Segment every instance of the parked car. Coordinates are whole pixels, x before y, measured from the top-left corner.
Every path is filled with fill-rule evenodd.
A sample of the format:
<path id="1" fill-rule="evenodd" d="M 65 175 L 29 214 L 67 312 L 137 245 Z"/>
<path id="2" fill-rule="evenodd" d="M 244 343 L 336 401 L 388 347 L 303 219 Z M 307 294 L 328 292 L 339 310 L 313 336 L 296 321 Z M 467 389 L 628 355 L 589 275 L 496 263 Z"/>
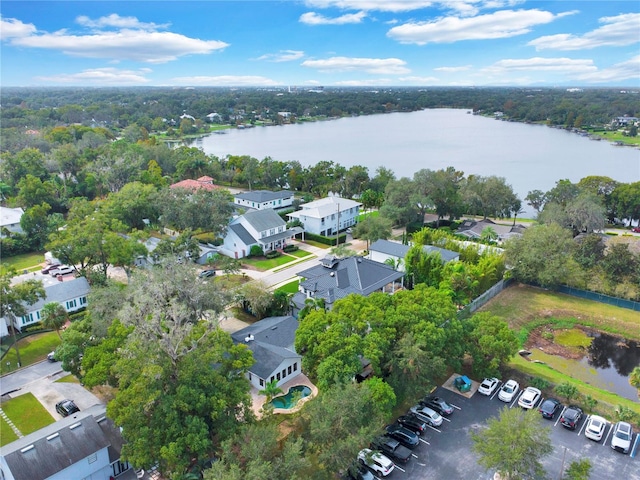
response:
<path id="1" fill-rule="evenodd" d="M 74 268 L 73 267 L 61 265 L 49 271 L 49 274 L 53 277 L 70 274 L 74 272 Z"/>
<path id="2" fill-rule="evenodd" d="M 371 449 L 365 448 L 358 453 L 358 460 L 364 465 L 368 466 L 370 469 L 384 477 L 388 476 L 394 469 L 395 465 L 390 459 L 379 452 L 372 451 Z"/>
<path id="3" fill-rule="evenodd" d="M 404 446 L 397 440 L 391 437 L 385 435 L 376 438 L 371 443 L 371 449 L 380 450 L 384 455 L 400 463 L 407 463 L 411 456 L 411 450 Z"/>
<path id="4" fill-rule="evenodd" d="M 59 267 L 61 265 L 58 263 L 52 263 L 54 264 L 49 264 L 45 266 L 41 269 L 41 273 L 44 274 L 48 274 L 51 270 Z"/>
<path id="5" fill-rule="evenodd" d="M 216 275 L 216 271 L 212 269 L 208 269 L 201 271 L 199 274 L 199 278 L 207 278 L 212 277 Z"/>
<path id="6" fill-rule="evenodd" d="M 478 389 L 479 393 L 484 395 L 489 396 L 493 394 L 499 384 L 500 380 L 494 377 L 492 378 L 485 378 L 480 385 Z"/>
<path id="7" fill-rule="evenodd" d="M 355 465 L 352 469 L 348 470 L 344 478 L 346 480 L 375 480 L 376 477 L 368 470 L 360 464 L 361 465 Z"/>
<path id="8" fill-rule="evenodd" d="M 397 422 L 404 427 L 414 432 L 418 435 L 420 435 L 424 432 L 428 425 L 422 420 L 412 413 L 408 413 L 408 414 L 401 416 L 397 420 Z"/>
<path id="9" fill-rule="evenodd" d="M 440 397 L 434 396 L 427 396 L 419 402 L 421 405 L 426 406 L 434 410 L 440 414 L 447 416 L 452 414 L 454 410 L 452 406 L 448 404 L 445 400 Z"/>
<path id="10" fill-rule="evenodd" d="M 562 405 L 561 402 L 554 398 L 548 398 L 540 405 L 539 410 L 543 418 L 549 419 L 553 419 L 558 410 L 561 409 Z"/>
<path id="11" fill-rule="evenodd" d="M 414 432 L 406 428 L 401 425 L 396 423 L 397 424 L 388 425 L 386 428 L 387 435 L 397 440 L 404 446 L 408 448 L 413 449 L 419 445 L 418 435 Z"/>
<path id="12" fill-rule="evenodd" d="M 502 386 L 498 394 L 498 398 L 502 401 L 507 403 L 511 402 L 519 390 L 519 384 L 514 380 L 510 379 Z"/>
<path id="13" fill-rule="evenodd" d="M 632 232 L 636 233 L 640 233 L 640 227 L 634 227 L 633 229 L 632 227 Z"/>
<path id="14" fill-rule="evenodd" d="M 592 415 L 589 419 L 585 428 L 585 437 L 586 437 L 597 442 L 601 440 L 605 431 L 607 423 L 607 420 L 597 415 Z"/>
<path id="15" fill-rule="evenodd" d="M 55 405 L 56 410 L 62 417 L 66 417 L 80 411 L 80 410 L 72 400 L 66 399 L 59 402 Z"/>
<path id="16" fill-rule="evenodd" d="M 619 451 L 625 454 L 629 452 L 631 446 L 631 442 L 633 437 L 633 432 L 630 423 L 619 421 L 621 422 L 616 423 L 613 429 L 611 440 L 611 446 L 614 450 Z"/>
<path id="17" fill-rule="evenodd" d="M 518 401 L 518 405 L 522 408 L 527 410 L 534 408 L 537 403 L 540 399 L 542 394 L 540 390 L 534 387 L 527 387 L 523 392 Z"/>
<path id="18" fill-rule="evenodd" d="M 443 419 L 441 415 L 430 408 L 418 404 L 410 408 L 410 412 L 416 414 L 420 419 L 424 421 L 428 424 L 434 427 L 438 427 L 443 423 Z"/>
<path id="19" fill-rule="evenodd" d="M 575 405 L 569 405 L 564 411 L 560 419 L 560 423 L 565 427 L 574 430 L 577 426 L 583 414 L 583 410 L 579 407 Z"/>
<path id="20" fill-rule="evenodd" d="M 48 361 L 54 363 L 52 362 L 57 362 L 57 358 L 55 356 L 55 351 L 51 351 L 47 356 L 47 359 Z"/>

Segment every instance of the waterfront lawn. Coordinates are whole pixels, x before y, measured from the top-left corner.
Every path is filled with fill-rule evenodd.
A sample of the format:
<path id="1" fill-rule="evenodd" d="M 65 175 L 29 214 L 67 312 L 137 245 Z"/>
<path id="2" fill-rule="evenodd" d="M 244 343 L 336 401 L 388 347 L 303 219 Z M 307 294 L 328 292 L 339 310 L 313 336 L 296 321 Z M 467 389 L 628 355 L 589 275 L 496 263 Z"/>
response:
<path id="1" fill-rule="evenodd" d="M 54 350 L 60 345 L 61 341 L 56 332 L 47 332 L 31 335 L 18 341 L 18 346 L 23 367 L 33 364 L 46 359 L 48 353 Z M 0 374 L 4 374 L 10 371 L 14 371 L 17 367 L 17 355 L 13 345 L 8 352 L 2 359 L 0 363 Z M 7 362 L 11 363 L 7 368 Z"/>
<path id="2" fill-rule="evenodd" d="M 505 319 L 513 330 L 518 331 L 529 328 L 531 323 L 552 322 L 556 319 L 566 319 L 578 324 L 629 339 L 640 340 L 640 322 L 638 322 L 638 312 L 631 310 L 567 295 L 525 285 L 516 285 L 506 289 L 480 309 L 501 317 Z"/>
<path id="3" fill-rule="evenodd" d="M 35 397 L 32 393 L 28 393 L 18 396 L 2 403 L 2 408 L 5 413 L 23 435 L 26 435 L 42 428 L 56 421 Z M 4 444 L 6 429 L 10 430 L 9 426 L 5 421 L 0 422 L 2 429 L 1 439 Z"/>

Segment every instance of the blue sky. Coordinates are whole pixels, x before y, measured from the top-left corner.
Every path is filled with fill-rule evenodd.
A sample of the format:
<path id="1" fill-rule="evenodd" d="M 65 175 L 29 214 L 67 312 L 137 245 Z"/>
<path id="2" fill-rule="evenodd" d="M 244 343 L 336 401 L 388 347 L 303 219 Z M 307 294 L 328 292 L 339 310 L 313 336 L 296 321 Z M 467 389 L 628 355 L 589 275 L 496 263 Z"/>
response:
<path id="1" fill-rule="evenodd" d="M 167 1 L 27 1 L 3 0 L 0 6 L 1 67 L 0 82 L 2 86 L 426 86 L 603 86 L 640 87 L 640 3 L 636 0 L 565 1 L 487 0 L 403 0 Z"/>

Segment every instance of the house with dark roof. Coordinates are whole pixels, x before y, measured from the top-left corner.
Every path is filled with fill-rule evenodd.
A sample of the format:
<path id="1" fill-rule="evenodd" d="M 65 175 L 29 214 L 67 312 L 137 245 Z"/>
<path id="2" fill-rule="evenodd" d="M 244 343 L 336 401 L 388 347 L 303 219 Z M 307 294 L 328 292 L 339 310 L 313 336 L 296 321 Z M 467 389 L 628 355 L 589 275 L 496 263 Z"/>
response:
<path id="1" fill-rule="evenodd" d="M 298 273 L 301 278 L 299 285 L 299 290 L 292 298 L 295 314 L 305 307 L 305 302 L 309 300 L 315 301 L 323 300 L 326 309 L 330 310 L 336 301 L 345 297 L 350 294 L 356 294 L 366 296 L 377 291 L 392 293 L 403 286 L 404 273 L 397 271 L 388 265 L 359 256 L 340 258 L 328 256 L 320 260 L 321 264 Z"/>
<path id="2" fill-rule="evenodd" d="M 526 227 L 520 224 L 514 225 L 508 225 L 498 224 L 488 219 L 484 219 L 479 221 L 467 219 L 465 219 L 456 231 L 457 234 L 466 236 L 472 239 L 478 239 L 482 237 L 482 233 L 486 227 L 492 228 L 498 236 L 498 241 L 501 242 L 509 239 L 510 238 L 521 236 L 525 231 Z"/>
<path id="3" fill-rule="evenodd" d="M 262 210 L 271 208 L 274 209 L 292 208 L 294 197 L 294 193 L 287 190 L 277 191 L 277 192 L 266 190 L 253 190 L 255 191 L 243 192 L 234 195 L 234 204 L 239 207 L 243 207 L 249 209 Z"/>
<path id="4" fill-rule="evenodd" d="M 288 229 L 285 221 L 272 209 L 253 210 L 235 218 L 230 222 L 223 244 L 219 251 L 224 254 L 233 258 L 243 258 L 249 255 L 252 246 L 257 245 L 265 252 L 283 248 L 295 235 L 302 233 L 302 229 L 298 227 Z"/>
<path id="5" fill-rule="evenodd" d="M 0 447 L 0 477 L 4 480 L 57 480 L 80 479 L 107 480 L 116 478 L 125 479 L 136 479 L 135 473 L 128 463 L 120 461 L 120 454 L 123 442 L 120 431 L 106 415 L 105 405 L 95 405 L 87 409 L 76 413 L 4 446 Z"/>
<path id="6" fill-rule="evenodd" d="M 170 189 L 184 189 L 194 191 L 201 189 L 210 191 L 221 188 L 213 183 L 214 178 L 207 176 L 202 176 L 196 180 L 190 179 L 186 179 L 170 185 Z"/>
<path id="7" fill-rule="evenodd" d="M 396 267 L 398 271 L 405 271 L 404 258 L 412 245 L 405 245 L 401 243 L 387 240 L 379 239 L 370 246 L 368 258 L 379 263 L 385 263 L 391 259 Z M 443 263 L 459 260 L 459 253 L 439 247 L 425 244 L 422 248 L 424 252 L 428 254 L 435 253 L 439 254 Z"/>
<path id="8" fill-rule="evenodd" d="M 41 311 L 45 304 L 52 302 L 58 303 L 64 307 L 66 311 L 70 313 L 81 309 L 87 306 L 87 299 L 90 289 L 89 283 L 85 277 L 80 277 L 67 281 L 59 282 L 49 286 L 44 287 L 46 297 L 37 301 L 32 305 L 25 305 L 27 310 L 26 315 L 14 319 L 13 327 L 18 331 L 41 321 Z M 8 330 L 11 320 L 4 317 L 0 319 L 0 336 L 5 336 L 9 334 Z"/>
<path id="9" fill-rule="evenodd" d="M 297 354 L 294 347 L 295 335 L 298 325 L 298 320 L 291 316 L 265 318 L 231 335 L 236 344 L 243 344 L 252 351 L 255 362 L 246 374 L 252 385 L 259 390 L 264 389 L 267 382 L 276 381 L 278 386 L 289 381 L 301 373 L 301 356 Z"/>

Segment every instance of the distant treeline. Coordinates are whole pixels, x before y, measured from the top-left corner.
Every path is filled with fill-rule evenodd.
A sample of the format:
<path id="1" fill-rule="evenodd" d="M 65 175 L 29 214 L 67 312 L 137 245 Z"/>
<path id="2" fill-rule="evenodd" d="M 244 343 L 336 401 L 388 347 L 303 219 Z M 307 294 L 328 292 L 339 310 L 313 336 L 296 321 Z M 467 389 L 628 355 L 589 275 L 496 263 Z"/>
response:
<path id="1" fill-rule="evenodd" d="M 640 95 L 636 92 L 610 88 L 594 89 L 538 88 L 403 88 L 328 88 L 312 91 L 306 89 L 214 88 L 2 88 L 0 118 L 2 128 L 41 128 L 73 124 L 79 124 L 119 129 L 135 124 L 150 130 L 155 119 L 180 121 L 180 116 L 185 114 L 204 122 L 209 114 L 217 113 L 214 121 L 221 123 L 253 122 L 259 120 L 276 121 L 280 112 L 288 112 L 287 121 L 296 121 L 306 118 L 351 116 L 393 112 L 406 112 L 439 107 L 464 108 L 483 113 L 503 112 L 506 118 L 524 122 L 543 122 L 571 127 L 604 126 L 617 116 L 640 116 Z"/>

